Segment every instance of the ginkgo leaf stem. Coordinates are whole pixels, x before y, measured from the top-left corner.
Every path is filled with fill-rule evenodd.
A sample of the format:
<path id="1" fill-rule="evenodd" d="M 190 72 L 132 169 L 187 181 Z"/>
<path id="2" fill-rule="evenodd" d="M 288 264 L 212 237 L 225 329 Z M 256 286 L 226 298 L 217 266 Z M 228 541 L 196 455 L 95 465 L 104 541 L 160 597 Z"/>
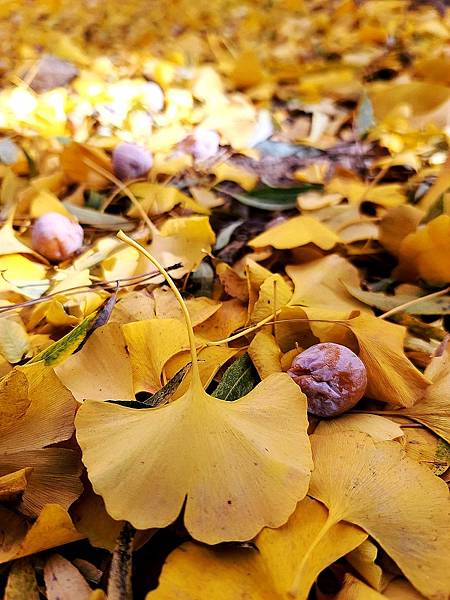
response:
<path id="1" fill-rule="evenodd" d="M 379 316 L 380 319 L 385 319 L 414 305 L 444 295 L 450 291 L 450 287 L 429 294 L 425 296 L 418 297 L 411 300 L 398 306 L 393 308 Z"/>
<path id="2" fill-rule="evenodd" d="M 316 535 L 314 539 L 303 556 L 296 570 L 297 571 L 288 593 L 291 597 L 296 598 L 298 594 L 301 583 L 304 576 L 304 567 L 314 550 L 326 534 L 338 521 L 329 513 L 325 522 Z"/>
<path id="3" fill-rule="evenodd" d="M 257 330 L 267 324 L 273 324 L 274 317 L 280 313 L 281 308 L 276 311 L 277 312 L 272 313 L 267 317 L 254 325 L 247 328 L 227 338 L 221 340 L 213 341 L 209 341 L 205 344 L 208 346 L 216 346 L 224 344 L 233 341 L 242 337 Z"/>
<path id="4" fill-rule="evenodd" d="M 192 361 L 192 383 L 201 383 L 195 337 L 192 322 L 186 305 L 180 293 L 169 274 L 159 262 L 140 244 L 128 236 L 123 231 L 119 231 L 116 236 L 124 242 L 133 247 L 141 254 L 147 258 L 158 270 L 164 278 L 174 294 L 179 304 L 184 316 L 188 333 L 190 349 Z"/>
<path id="5" fill-rule="evenodd" d="M 104 169 L 88 158 L 83 159 L 84 164 L 97 172 L 111 182 L 116 185 L 118 189 L 126 195 L 130 200 L 151 232 L 153 233 L 156 228 L 135 196 L 129 189 L 127 184 L 123 183 L 108 171 Z"/>
<path id="6" fill-rule="evenodd" d="M 242 337 L 267 325 L 273 326 L 274 323 L 279 324 L 293 322 L 307 322 L 330 323 L 334 323 L 334 324 L 349 328 L 349 326 L 344 320 L 326 319 L 294 318 L 288 319 L 283 319 L 274 321 L 275 317 L 281 312 L 284 307 L 281 307 L 270 315 L 254 325 L 250 326 L 227 338 L 220 340 L 205 342 L 205 346 L 218 346 L 233 341 Z"/>

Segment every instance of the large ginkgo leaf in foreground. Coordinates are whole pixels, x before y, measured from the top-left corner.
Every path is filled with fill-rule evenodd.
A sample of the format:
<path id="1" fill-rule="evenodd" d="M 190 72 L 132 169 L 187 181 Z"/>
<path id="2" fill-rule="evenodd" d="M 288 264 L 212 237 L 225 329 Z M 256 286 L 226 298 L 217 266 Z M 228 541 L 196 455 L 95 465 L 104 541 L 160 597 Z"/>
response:
<path id="1" fill-rule="evenodd" d="M 357 524 L 370 534 L 396 562 L 405 575 L 418 590 L 428 598 L 438 600 L 446 598 L 450 587 L 450 573 L 448 567 L 448 557 L 450 553 L 450 504 L 447 486 L 427 469 L 408 457 L 398 443 L 393 441 L 376 442 L 367 434 L 356 432 L 340 432 L 335 434 L 311 436 L 315 469 L 311 480 L 310 495 L 324 503 L 329 510 L 329 527 L 342 520 Z"/>
<path id="2" fill-rule="evenodd" d="M 126 520 L 139 529 L 165 526 L 174 521 L 185 504 L 184 519 L 187 529 L 194 538 L 211 544 L 223 541 L 252 539 L 264 526 L 278 527 L 287 521 L 298 501 L 306 495 L 312 466 L 309 441 L 307 434 L 306 399 L 300 389 L 287 374 L 279 373 L 270 376 L 247 395 L 232 403 L 214 398 L 205 392 L 201 381 L 194 335 L 188 311 L 176 287 L 156 260 L 135 242 L 120 233 L 121 238 L 144 254 L 148 260 L 160 269 L 179 301 L 185 316 L 192 360 L 192 377 L 188 390 L 178 399 L 162 407 L 137 410 L 94 400 L 85 402 L 78 411 L 76 422 L 77 437 L 94 491 L 103 497 L 108 512 L 113 518 Z"/>
<path id="3" fill-rule="evenodd" d="M 368 535 L 359 528 L 344 522 L 336 524 L 318 539 L 318 534 L 327 523 L 327 510 L 323 505 L 311 498 L 306 498 L 298 504 L 295 512 L 284 526 L 278 529 L 264 529 L 258 536 L 255 542 L 258 551 L 252 548 L 210 549 L 191 543 L 184 544 L 169 555 L 161 575 L 158 589 L 148 594 L 147 599 L 167 600 L 182 597 L 186 600 L 234 600 L 238 598 L 250 598 L 254 600 L 286 600 L 290 598 L 305 600 L 314 581 L 324 568 L 363 542 Z M 294 595 L 293 587 L 297 588 Z"/>
<path id="4" fill-rule="evenodd" d="M 114 519 L 128 520 L 137 528 L 164 527 L 176 519 L 186 498 L 184 521 L 193 538 L 209 543 L 251 539 L 265 526 L 277 527 L 286 522 L 298 501 L 306 495 L 312 466 L 307 435 L 306 399 L 287 374 L 279 373 L 267 378 L 246 396 L 232 403 L 216 399 L 206 394 L 194 375 L 190 388 L 180 399 L 160 408 L 139 410 L 93 401 L 86 401 L 78 412 L 76 420 L 77 438 L 83 452 L 83 459 L 95 491 L 103 497 L 108 511 Z"/>

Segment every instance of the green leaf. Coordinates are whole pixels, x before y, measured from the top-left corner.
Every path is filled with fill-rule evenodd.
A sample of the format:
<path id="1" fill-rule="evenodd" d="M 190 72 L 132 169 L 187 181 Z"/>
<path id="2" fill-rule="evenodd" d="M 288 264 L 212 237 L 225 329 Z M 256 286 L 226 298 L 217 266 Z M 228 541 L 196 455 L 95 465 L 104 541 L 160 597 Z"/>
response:
<path id="1" fill-rule="evenodd" d="M 75 205 L 67 201 L 63 201 L 63 204 L 68 211 L 77 217 L 78 220 L 81 224 L 94 226 L 99 229 L 112 230 L 118 230 L 129 231 L 135 228 L 135 223 L 126 219 L 125 217 L 118 215 L 114 215 L 97 211 L 89 208 L 81 207 Z"/>
<path id="2" fill-rule="evenodd" d="M 97 311 L 96 311 L 84 319 L 81 323 L 55 343 L 38 354 L 29 361 L 30 364 L 44 360 L 46 365 L 51 365 L 55 366 L 60 363 L 76 351 L 87 335 L 91 327 L 97 316 Z"/>
<path id="3" fill-rule="evenodd" d="M 224 400 L 231 401 L 236 400 L 250 392 L 259 381 L 258 375 L 249 355 L 246 353 L 239 358 L 235 360 L 225 372 L 221 381 L 211 396 Z"/>
<path id="4" fill-rule="evenodd" d="M 86 206 L 91 209 L 98 210 L 102 205 L 104 201 L 104 196 L 96 191 L 94 190 L 90 190 L 86 202 Z"/>
<path id="5" fill-rule="evenodd" d="M 357 111 L 355 119 L 355 127 L 357 136 L 361 137 L 369 131 L 375 124 L 375 119 L 373 107 L 372 103 L 370 99 L 367 94 L 364 94 Z"/>
<path id="6" fill-rule="evenodd" d="M 298 195 L 313 190 L 323 189 L 320 184 L 314 184 L 306 183 L 290 188 L 272 188 L 268 186 L 260 186 L 259 188 L 247 193 L 237 193 L 226 190 L 226 193 L 243 204 L 248 206 L 270 211 L 277 210 L 289 210 L 296 207 L 296 200 Z"/>

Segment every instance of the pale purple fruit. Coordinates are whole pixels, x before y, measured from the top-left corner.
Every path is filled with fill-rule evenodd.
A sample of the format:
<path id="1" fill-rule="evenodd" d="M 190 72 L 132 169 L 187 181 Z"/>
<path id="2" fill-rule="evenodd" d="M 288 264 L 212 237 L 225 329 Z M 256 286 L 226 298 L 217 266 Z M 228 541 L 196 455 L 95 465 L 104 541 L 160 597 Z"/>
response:
<path id="1" fill-rule="evenodd" d="M 320 417 L 331 417 L 336 416 L 351 409 L 363 397 L 367 384 L 367 375 L 365 365 L 358 356 L 347 347 L 332 342 L 315 344 L 296 356 L 293 361 L 288 373 L 299 386 L 308 399 L 308 412 Z"/>
<path id="2" fill-rule="evenodd" d="M 37 219 L 32 228 L 32 246 L 34 250 L 46 258 L 52 261 L 62 261 L 69 258 L 82 247 L 84 234 L 82 228 L 79 224 L 72 221 L 63 215 L 55 212 L 48 212 Z"/>
<path id="3" fill-rule="evenodd" d="M 207 129 L 198 128 L 180 142 L 178 148 L 184 152 L 191 154 L 197 161 L 204 161 L 216 155 L 218 151 L 220 143 L 220 136 L 216 131 Z"/>
<path id="4" fill-rule="evenodd" d="M 145 177 L 152 166 L 153 162 L 151 153 L 143 147 L 135 144 L 123 142 L 117 145 L 113 152 L 112 158 L 114 174 L 121 180 L 130 180 Z"/>

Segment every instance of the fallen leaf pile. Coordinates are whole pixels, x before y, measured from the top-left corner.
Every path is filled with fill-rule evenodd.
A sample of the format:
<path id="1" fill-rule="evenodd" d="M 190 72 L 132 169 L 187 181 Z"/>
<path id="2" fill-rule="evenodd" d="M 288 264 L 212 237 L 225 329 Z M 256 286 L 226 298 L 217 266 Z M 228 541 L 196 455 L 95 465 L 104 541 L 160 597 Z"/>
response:
<path id="1" fill-rule="evenodd" d="M 450 11 L 445 0 L 239 0 L 191 1 L 45 0 L 22 2 L 11 0 L 0 4 L 1 61 L 0 66 L 0 598 L 7 600 L 237 600 L 413 600 L 450 598 L 450 250 Z M 339 387 L 334 364 L 315 364 L 309 373 L 297 356 L 318 344 L 357 360 L 365 390 L 335 418 L 314 417 L 305 377 L 333 401 L 356 373 L 340 364 Z"/>

